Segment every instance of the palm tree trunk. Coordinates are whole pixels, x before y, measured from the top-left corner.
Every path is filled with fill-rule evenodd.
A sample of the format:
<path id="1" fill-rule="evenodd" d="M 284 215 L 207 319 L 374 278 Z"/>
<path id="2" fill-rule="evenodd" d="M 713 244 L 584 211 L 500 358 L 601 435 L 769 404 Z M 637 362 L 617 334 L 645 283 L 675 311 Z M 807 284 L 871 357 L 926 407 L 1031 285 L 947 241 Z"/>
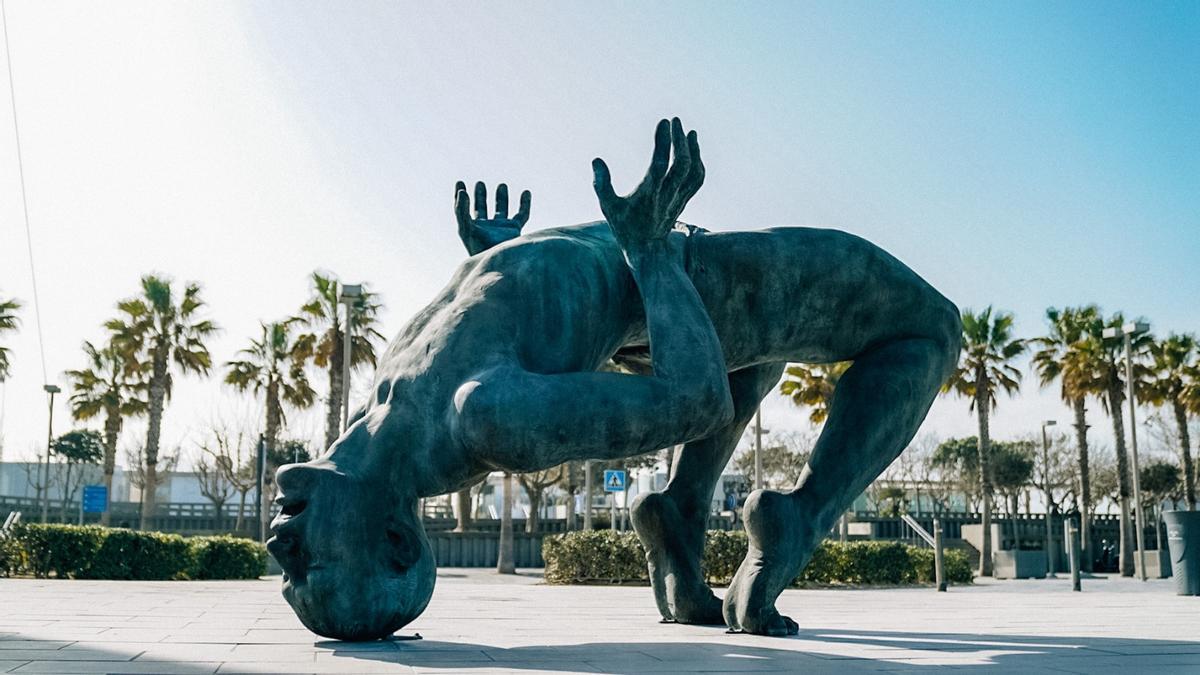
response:
<path id="1" fill-rule="evenodd" d="M 989 457 L 990 453 L 989 416 L 986 375 L 980 372 L 976 377 L 976 407 L 978 418 L 978 446 L 980 480 L 982 495 L 981 521 L 982 529 L 982 550 L 980 551 L 979 576 L 988 577 L 993 575 L 991 524 L 992 518 L 992 489 L 990 475 Z"/>
<path id="2" fill-rule="evenodd" d="M 327 402 L 325 445 L 328 450 L 341 434 L 341 413 L 343 389 L 343 380 L 342 376 L 343 364 L 343 345 L 341 332 L 336 325 L 332 329 L 334 336 L 334 341 L 333 351 L 329 359 L 329 394 Z"/>
<path id="3" fill-rule="evenodd" d="M 1116 448 L 1120 510 L 1119 569 L 1122 576 L 1134 576 L 1133 545 L 1133 535 L 1131 522 L 1130 485 L 1130 477 L 1124 430 L 1122 405 L 1123 399 L 1120 381 L 1113 376 L 1107 395 Z"/>
<path id="4" fill-rule="evenodd" d="M 526 520 L 525 532 L 532 534 L 536 532 L 540 523 L 540 511 L 543 493 L 542 489 L 529 489 L 533 486 L 525 486 L 529 501 L 530 506 L 529 514 Z"/>
<path id="5" fill-rule="evenodd" d="M 266 400 L 265 442 L 265 464 L 269 463 L 269 459 L 274 456 L 273 451 L 277 446 L 277 442 L 282 422 L 282 411 L 279 396 L 279 382 L 270 380 L 267 387 Z M 262 486 L 263 494 L 260 500 L 260 522 L 269 522 L 271 505 L 274 495 L 274 477 L 268 466 L 264 466 Z"/>
<path id="6" fill-rule="evenodd" d="M 109 503 L 107 508 L 101 513 L 100 525 L 107 527 L 111 524 L 112 485 L 115 468 L 115 453 L 122 421 L 119 411 L 109 409 L 106 414 L 105 427 L 105 439 L 103 463 L 103 481 Z"/>
<path id="7" fill-rule="evenodd" d="M 244 524 L 244 517 L 248 490 L 240 490 L 240 501 L 235 526 L 235 531 L 241 532 Z"/>
<path id="8" fill-rule="evenodd" d="M 1080 478 L 1080 516 L 1081 520 L 1080 535 L 1081 542 L 1080 554 L 1083 571 L 1090 572 L 1094 569 L 1091 552 L 1091 521 L 1092 505 L 1088 443 L 1087 439 L 1086 402 L 1084 397 L 1076 397 L 1072 402 L 1075 421 L 1074 425 L 1077 439 L 1079 472 Z"/>
<path id="9" fill-rule="evenodd" d="M 471 527 L 472 521 L 472 501 L 471 488 L 465 488 L 455 493 L 456 509 L 456 523 L 455 532 L 465 532 Z"/>
<path id="10" fill-rule="evenodd" d="M 148 427 L 146 445 L 144 451 L 144 469 L 139 529 L 146 530 L 151 523 L 155 510 L 155 498 L 158 479 L 157 472 L 158 455 L 166 392 L 166 380 L 168 376 L 167 347 L 157 347 L 154 356 L 152 377 L 150 382 L 148 406 Z"/>
<path id="11" fill-rule="evenodd" d="M 1184 481 L 1184 499 L 1189 510 L 1196 510 L 1196 477 L 1193 466 L 1193 460 L 1190 447 L 1190 436 L 1188 427 L 1187 412 L 1182 402 L 1177 399 L 1172 402 L 1180 439 L 1180 450 Z"/>
<path id="12" fill-rule="evenodd" d="M 500 574 L 515 574 L 515 567 L 513 558 L 514 552 L 513 530 L 511 513 L 513 505 L 512 475 L 506 471 L 503 478 L 502 495 L 502 508 L 497 569 Z"/>

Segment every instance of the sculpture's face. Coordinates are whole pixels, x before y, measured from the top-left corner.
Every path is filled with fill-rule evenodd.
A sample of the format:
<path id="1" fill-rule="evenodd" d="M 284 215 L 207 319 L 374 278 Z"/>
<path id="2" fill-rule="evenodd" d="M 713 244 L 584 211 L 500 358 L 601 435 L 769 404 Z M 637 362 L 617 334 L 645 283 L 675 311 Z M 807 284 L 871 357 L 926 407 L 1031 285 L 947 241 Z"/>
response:
<path id="1" fill-rule="evenodd" d="M 281 512 L 270 525 L 274 535 L 266 545 L 283 569 L 283 594 L 306 627 L 322 636 L 344 640 L 365 640 L 385 638 L 414 619 L 425 609 L 433 590 L 436 574 L 431 552 L 412 504 L 402 504 L 384 477 L 368 480 L 341 473 L 329 464 L 312 463 L 283 466 L 277 476 Z"/>

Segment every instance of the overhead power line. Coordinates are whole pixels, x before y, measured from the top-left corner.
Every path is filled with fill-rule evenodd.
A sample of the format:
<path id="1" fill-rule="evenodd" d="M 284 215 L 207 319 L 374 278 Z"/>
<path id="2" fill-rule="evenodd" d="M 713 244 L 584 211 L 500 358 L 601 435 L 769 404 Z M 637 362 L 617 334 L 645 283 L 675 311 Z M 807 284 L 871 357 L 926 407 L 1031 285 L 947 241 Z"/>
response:
<path id="1" fill-rule="evenodd" d="M 43 379 L 44 384 L 49 384 L 47 373 L 38 288 L 32 241 L 22 154 L 20 138 L 10 45 L 7 24 L 6 5 L 4 0 L 0 0 L 0 20 L 2 20 L 12 113 L 21 196 L 30 272 L 36 326 Z"/>

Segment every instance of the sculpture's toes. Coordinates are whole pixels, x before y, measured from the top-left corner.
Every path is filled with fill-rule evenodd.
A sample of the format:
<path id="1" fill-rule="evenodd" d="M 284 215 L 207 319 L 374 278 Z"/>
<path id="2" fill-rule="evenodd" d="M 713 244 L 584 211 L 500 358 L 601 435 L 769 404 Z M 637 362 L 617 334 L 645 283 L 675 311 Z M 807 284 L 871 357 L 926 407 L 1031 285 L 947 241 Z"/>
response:
<path id="1" fill-rule="evenodd" d="M 800 565 L 806 558 L 805 545 L 811 537 L 806 520 L 798 516 L 798 508 L 790 496 L 775 492 L 757 491 L 746 502 L 746 524 L 749 540 L 749 548 L 730 585 L 723 607 L 725 619 L 731 628 L 749 633 L 773 636 L 796 635 L 799 629 L 796 622 L 778 613 L 774 606 L 777 597 L 794 580 Z"/>
<path id="2" fill-rule="evenodd" d="M 668 594 L 668 599 L 676 622 L 685 624 L 702 625 L 725 625 L 722 607 L 722 601 L 706 587 L 702 589 L 703 593 L 694 593 L 692 597 L 684 597 L 681 593 Z"/>
<path id="3" fill-rule="evenodd" d="M 682 517 L 674 501 L 664 493 L 648 493 L 638 499 L 632 506 L 633 524 L 646 551 L 651 583 L 660 613 L 665 620 L 688 624 L 724 625 L 720 600 L 709 589 L 700 572 L 698 554 L 692 551 L 699 546 L 689 541 L 688 532 L 699 528 L 699 535 L 703 537 L 703 530 Z"/>
<path id="4" fill-rule="evenodd" d="M 773 637 L 784 637 L 798 634 L 798 624 L 789 617 L 780 614 L 773 608 L 771 608 L 764 621 L 758 626 L 758 630 L 748 631 Z"/>
<path id="5" fill-rule="evenodd" d="M 724 609 L 726 620 L 731 629 L 746 633 L 776 637 L 784 637 L 798 634 L 798 624 L 790 618 L 779 613 L 772 603 L 760 604 L 755 602 L 756 598 L 761 599 L 762 595 L 744 587 L 735 588 L 731 586 Z"/>

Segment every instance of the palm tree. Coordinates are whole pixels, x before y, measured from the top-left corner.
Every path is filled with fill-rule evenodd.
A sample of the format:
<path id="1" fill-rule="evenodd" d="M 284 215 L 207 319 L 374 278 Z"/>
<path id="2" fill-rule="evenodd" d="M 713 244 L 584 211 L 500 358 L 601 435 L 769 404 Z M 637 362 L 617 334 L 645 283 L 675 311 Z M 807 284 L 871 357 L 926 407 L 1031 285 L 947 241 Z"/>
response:
<path id="1" fill-rule="evenodd" d="M 344 330 L 338 309 L 341 284 L 334 276 L 313 272 L 312 277 L 312 295 L 301 311 L 308 326 L 316 331 L 301 338 L 304 344 L 311 345 L 314 364 L 328 370 L 329 388 L 325 443 L 326 449 L 340 436 L 340 412 L 344 393 L 344 384 L 342 380 Z M 376 364 L 375 341 L 384 338 L 377 328 L 377 315 L 382 305 L 376 301 L 377 296 L 364 288 L 362 294 L 354 300 L 350 314 L 351 356 L 351 367 Z"/>
<path id="2" fill-rule="evenodd" d="M 1194 335 L 1171 334 L 1166 339 L 1152 343 L 1149 348 L 1152 359 L 1151 378 L 1146 387 L 1146 397 L 1149 402 L 1158 406 L 1170 405 L 1174 415 L 1179 436 L 1181 461 L 1183 472 L 1183 495 L 1190 511 L 1196 507 L 1195 480 L 1188 425 L 1188 387 L 1197 376 L 1197 341 Z"/>
<path id="3" fill-rule="evenodd" d="M 1095 326 L 1101 321 L 1099 308 L 1093 305 L 1076 308 L 1068 307 L 1061 310 L 1049 308 L 1046 313 L 1050 328 L 1048 335 L 1033 340 L 1042 347 L 1032 358 L 1043 388 L 1058 380 L 1061 386 L 1061 398 L 1073 409 L 1080 480 L 1081 528 L 1081 555 L 1085 571 L 1091 571 L 1092 561 L 1090 556 L 1092 497 L 1086 415 L 1086 398 L 1094 389 L 1093 372 L 1087 363 L 1084 343 L 1095 330 Z"/>
<path id="4" fill-rule="evenodd" d="M 1184 387 L 1181 397 L 1185 404 L 1187 412 L 1194 415 L 1200 415 L 1200 365 L 1188 372 L 1188 379 Z M 1193 479 L 1193 484 L 1200 484 L 1200 463 L 1196 463 Z"/>
<path id="5" fill-rule="evenodd" d="M 149 363 L 140 362 L 111 342 L 100 349 L 89 342 L 82 343 L 88 366 L 77 370 L 68 370 L 66 374 L 71 382 L 73 392 L 69 399 L 73 418 L 82 422 L 104 415 L 103 456 L 104 484 L 111 495 L 117 443 L 125 418 L 146 413 L 147 407 L 145 395 Z M 101 525 L 110 524 L 111 511 L 106 509 L 101 516 Z"/>
<path id="6" fill-rule="evenodd" d="M 792 364 L 786 368 L 784 380 L 779 384 L 782 395 L 790 397 L 795 405 L 811 407 L 810 420 L 814 425 L 822 423 L 827 417 L 834 390 L 840 378 L 852 363 L 847 361 L 829 364 L 815 365 Z"/>
<path id="7" fill-rule="evenodd" d="M 977 415 L 979 432 L 977 446 L 982 498 L 982 546 L 979 571 L 979 576 L 992 576 L 991 499 L 993 488 L 989 463 L 991 448 L 989 429 L 989 413 L 996 407 L 998 390 L 1012 395 L 1019 390 L 1021 373 L 1011 362 L 1026 350 L 1026 341 L 1012 336 L 1013 314 L 1006 312 L 995 312 L 990 306 L 977 314 L 968 309 L 962 312 L 963 334 L 963 349 L 958 368 L 945 386 L 946 391 L 952 390 L 970 400 L 970 407 Z"/>
<path id="8" fill-rule="evenodd" d="M 145 528 L 154 514 L 158 456 L 163 413 L 173 385 L 172 364 L 181 373 L 207 375 L 211 367 L 211 356 L 204 342 L 218 331 L 216 323 L 198 317 L 206 303 L 200 298 L 201 288 L 197 283 L 188 282 L 177 302 L 169 279 L 151 274 L 141 278 L 142 294 L 121 301 L 117 306 L 123 317 L 111 320 L 106 325 L 114 334 L 114 345 L 128 355 L 136 355 L 137 360 L 148 363 L 147 401 L 148 427 L 144 455 L 144 481 L 140 527 Z"/>
<path id="9" fill-rule="evenodd" d="M 1120 508 L 1119 566 L 1122 576 L 1134 575 L 1132 536 L 1131 497 L 1131 477 L 1126 446 L 1123 413 L 1125 386 L 1123 362 L 1124 349 L 1122 336 L 1105 339 L 1102 335 L 1104 328 L 1121 328 L 1127 321 L 1120 312 L 1089 327 L 1089 336 L 1079 344 L 1079 356 L 1080 366 L 1091 370 L 1089 377 L 1091 393 L 1099 397 L 1111 420 L 1116 452 L 1118 488 L 1118 500 Z M 1143 352 L 1154 339 L 1147 333 L 1131 336 L 1131 348 L 1134 353 Z M 1142 390 L 1147 369 L 1144 365 L 1134 363 L 1135 389 Z"/>
<path id="10" fill-rule="evenodd" d="M 284 402 L 298 409 L 310 408 L 315 399 L 315 392 L 310 385 L 305 370 L 305 363 L 309 348 L 303 339 L 294 339 L 291 333 L 293 325 L 300 320 L 294 318 L 262 325 L 262 338 L 251 341 L 251 346 L 238 352 L 245 358 L 228 362 L 225 382 L 244 392 L 263 393 L 265 398 L 265 419 L 264 438 L 266 457 L 273 457 L 280 431 L 285 422 L 283 407 Z M 270 472 L 263 472 L 263 495 L 258 516 L 264 523 L 267 518 L 274 492 L 273 477 Z"/>
<path id="11" fill-rule="evenodd" d="M 0 334 L 16 331 L 19 326 L 20 322 L 17 312 L 21 307 L 21 303 L 15 299 L 0 300 Z M 4 381 L 9 375 L 11 366 L 9 356 L 10 350 L 0 346 L 0 381 Z"/>
<path id="12" fill-rule="evenodd" d="M 298 409 L 310 408 L 315 399 L 315 392 L 310 385 L 304 367 L 306 354 L 302 340 L 293 338 L 292 329 L 298 319 L 290 319 L 262 325 L 262 337 L 252 341 L 249 347 L 238 352 L 245 358 L 227 362 L 226 383 L 243 392 L 263 393 L 265 397 L 265 441 L 268 454 L 276 446 L 280 430 L 285 422 L 283 404 L 288 404 Z"/>

